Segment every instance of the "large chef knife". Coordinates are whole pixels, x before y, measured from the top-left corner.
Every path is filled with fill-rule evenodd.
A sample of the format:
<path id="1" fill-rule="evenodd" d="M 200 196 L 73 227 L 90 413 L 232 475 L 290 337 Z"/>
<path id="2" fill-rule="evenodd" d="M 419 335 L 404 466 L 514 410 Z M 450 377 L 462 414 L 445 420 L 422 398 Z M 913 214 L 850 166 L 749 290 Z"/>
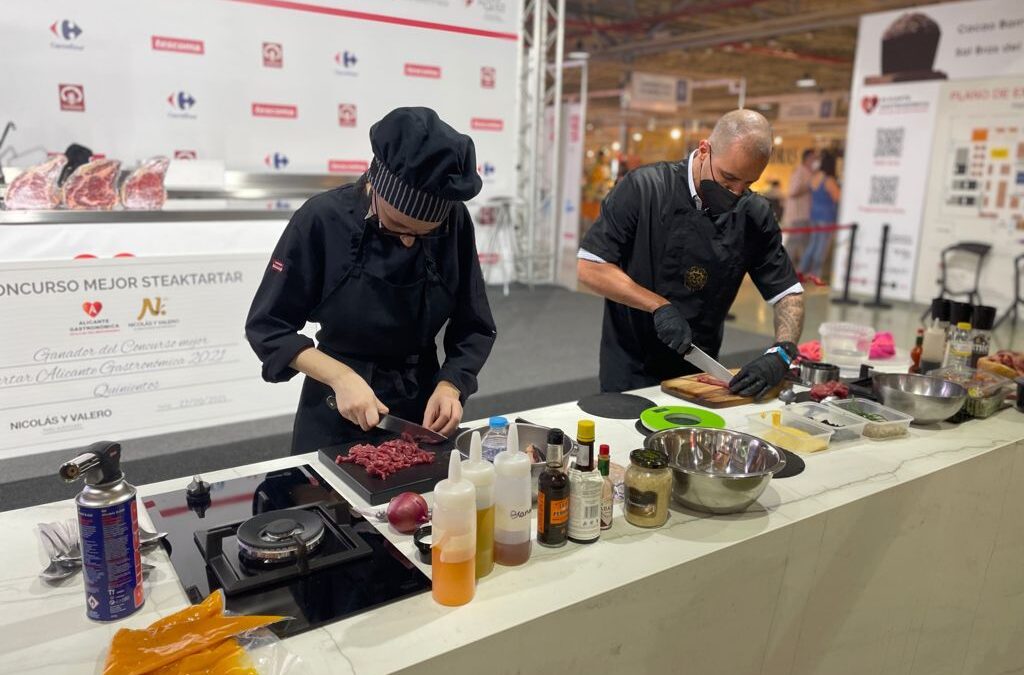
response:
<path id="1" fill-rule="evenodd" d="M 381 417 L 376 427 L 390 432 L 411 438 L 415 442 L 427 444 L 440 444 L 448 441 L 447 437 L 422 426 L 393 415 L 388 414 Z M 337 403 L 334 395 L 329 395 L 326 399 L 327 405 L 333 410 L 337 410 Z"/>
<path id="2" fill-rule="evenodd" d="M 691 345 L 689 351 L 684 355 L 684 359 L 704 372 L 727 384 L 731 381 L 734 376 L 732 372 L 695 345 Z"/>

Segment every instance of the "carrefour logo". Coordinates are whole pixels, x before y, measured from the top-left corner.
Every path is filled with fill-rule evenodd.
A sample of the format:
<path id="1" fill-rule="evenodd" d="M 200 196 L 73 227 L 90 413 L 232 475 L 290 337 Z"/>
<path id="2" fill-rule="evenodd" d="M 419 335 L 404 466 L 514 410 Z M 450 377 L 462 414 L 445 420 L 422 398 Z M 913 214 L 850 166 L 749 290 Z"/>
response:
<path id="1" fill-rule="evenodd" d="M 355 53 L 351 51 L 345 50 L 334 53 L 334 61 L 336 65 L 335 74 L 342 76 L 353 77 L 358 76 L 357 66 L 359 63 L 359 59 Z"/>
<path id="2" fill-rule="evenodd" d="M 169 105 L 173 108 L 184 111 L 192 109 L 196 102 L 195 98 L 187 92 L 183 91 L 171 93 L 167 99 Z"/>
<path id="3" fill-rule="evenodd" d="M 279 152 L 275 152 L 266 156 L 264 160 L 265 165 L 276 170 L 281 170 L 286 168 L 289 164 L 289 160 L 287 156 Z"/>
<path id="4" fill-rule="evenodd" d="M 53 35 L 66 41 L 71 41 L 75 40 L 82 35 L 82 29 L 77 23 L 71 20 L 65 19 L 56 21 L 50 26 L 50 30 Z"/>
<path id="5" fill-rule="evenodd" d="M 485 178 L 493 176 L 496 171 L 496 169 L 494 165 L 488 162 L 484 162 L 482 165 L 478 166 L 478 173 Z"/>

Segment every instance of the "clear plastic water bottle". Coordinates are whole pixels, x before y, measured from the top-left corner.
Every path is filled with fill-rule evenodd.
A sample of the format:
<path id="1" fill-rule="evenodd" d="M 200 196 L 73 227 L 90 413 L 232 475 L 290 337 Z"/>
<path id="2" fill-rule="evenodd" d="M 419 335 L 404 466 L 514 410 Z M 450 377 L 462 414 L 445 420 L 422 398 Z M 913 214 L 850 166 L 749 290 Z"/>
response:
<path id="1" fill-rule="evenodd" d="M 973 350 L 972 329 L 971 324 L 966 322 L 959 322 L 953 332 L 949 341 L 943 364 L 944 368 L 969 368 Z"/>
<path id="2" fill-rule="evenodd" d="M 485 460 L 493 463 L 498 453 L 506 449 L 507 444 L 508 426 L 508 422 L 506 418 L 502 417 L 492 417 L 489 421 L 489 429 L 484 436 L 482 440 L 482 455 Z"/>

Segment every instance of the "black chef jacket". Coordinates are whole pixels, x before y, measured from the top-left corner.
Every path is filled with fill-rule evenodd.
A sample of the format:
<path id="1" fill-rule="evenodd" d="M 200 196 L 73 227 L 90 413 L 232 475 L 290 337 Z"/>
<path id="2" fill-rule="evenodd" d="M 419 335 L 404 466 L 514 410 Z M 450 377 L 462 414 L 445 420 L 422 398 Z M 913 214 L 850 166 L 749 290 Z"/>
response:
<path id="1" fill-rule="evenodd" d="M 695 343 L 717 359 L 722 339 L 725 317 L 747 272 L 764 298 L 773 298 L 799 282 L 782 242 L 781 232 L 766 200 L 748 190 L 742 195 L 734 211 L 714 219 L 697 208 L 689 189 L 687 161 L 676 163 L 657 163 L 633 170 L 605 197 L 599 218 L 582 241 L 581 248 L 623 269 L 634 282 L 670 300 L 692 327 Z M 658 339 L 651 314 L 606 299 L 600 353 L 600 376 L 602 391 L 622 391 L 654 385 L 666 379 L 697 371 Z"/>
<path id="2" fill-rule="evenodd" d="M 477 390 L 477 376 L 491 350 L 496 334 L 477 255 L 473 223 L 464 204 L 455 205 L 446 221 L 447 235 L 436 239 L 421 239 L 408 249 L 395 237 L 380 232 L 376 223 L 365 219 L 370 205 L 365 179 L 312 197 L 293 216 L 276 246 L 246 321 L 246 337 L 263 364 L 262 375 L 267 382 L 287 381 L 298 373 L 289 365 L 298 353 L 315 343 L 299 332 L 308 321 L 321 324 L 316 336 L 317 348 L 350 366 L 368 382 L 379 399 L 396 415 L 419 422 L 422 418 L 427 401 L 440 379 L 456 385 L 463 401 Z M 306 377 L 295 422 L 292 451 L 298 453 L 354 440 L 365 440 L 368 436 L 325 405 L 326 396 L 334 392 L 326 385 Z M 446 322 L 443 365 L 438 363 L 435 338 Z"/>

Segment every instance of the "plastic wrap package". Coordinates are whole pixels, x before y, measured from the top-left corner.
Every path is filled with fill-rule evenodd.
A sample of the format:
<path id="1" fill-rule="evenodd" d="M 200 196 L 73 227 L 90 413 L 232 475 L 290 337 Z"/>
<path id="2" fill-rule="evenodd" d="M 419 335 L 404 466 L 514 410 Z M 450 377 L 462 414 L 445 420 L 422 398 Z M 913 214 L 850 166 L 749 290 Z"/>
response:
<path id="1" fill-rule="evenodd" d="M 125 209 L 142 210 L 160 210 L 168 197 L 164 185 L 164 179 L 170 163 L 169 159 L 165 157 L 154 157 L 145 161 L 127 177 L 121 186 L 120 193 L 121 203 Z"/>
<path id="2" fill-rule="evenodd" d="M 249 616 L 225 614 L 223 593 L 218 590 L 200 604 L 192 605 L 159 620 L 142 630 L 121 629 L 114 635 L 102 675 L 298 675 L 301 661 L 287 651 L 276 636 L 262 628 L 285 618 L 278 616 Z"/>
<path id="3" fill-rule="evenodd" d="M 65 155 L 59 153 L 44 163 L 32 167 L 19 174 L 6 189 L 5 208 L 9 210 L 21 209 L 30 210 L 56 209 L 61 204 L 61 192 L 57 182 L 61 173 L 68 161 Z"/>

